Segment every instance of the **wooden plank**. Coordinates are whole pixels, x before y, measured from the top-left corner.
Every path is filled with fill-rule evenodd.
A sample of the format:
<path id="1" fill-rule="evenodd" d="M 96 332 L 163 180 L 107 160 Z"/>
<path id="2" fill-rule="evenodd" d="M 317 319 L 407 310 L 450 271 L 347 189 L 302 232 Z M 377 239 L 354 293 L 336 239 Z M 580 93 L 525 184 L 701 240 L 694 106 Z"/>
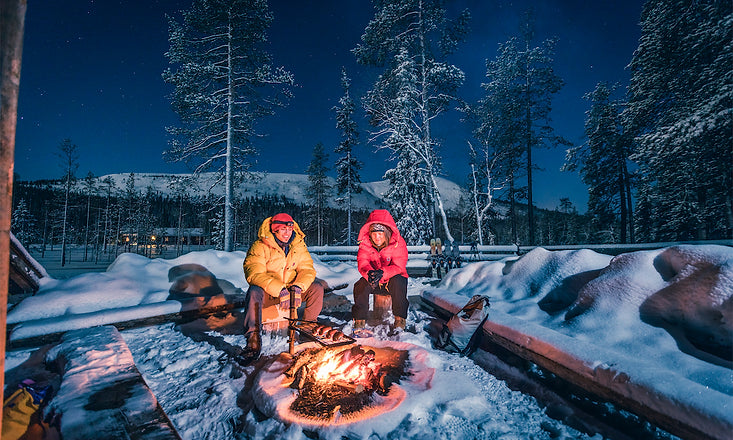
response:
<path id="1" fill-rule="evenodd" d="M 167 322 L 181 323 L 212 315 L 246 307 L 245 295 L 218 295 L 214 297 L 194 297 L 180 300 L 183 306 L 179 312 L 106 324 L 115 326 L 120 331 L 128 329 L 161 324 Z M 7 341 L 7 350 L 13 350 L 30 347 L 35 347 L 58 342 L 66 331 Z"/>
<path id="2" fill-rule="evenodd" d="M 94 440 L 104 438 L 146 438 L 164 440 L 182 440 L 169 418 L 148 386 L 136 366 L 129 348 L 117 330 L 111 326 L 102 326 L 96 328 L 71 331 L 66 333 L 60 343 L 49 350 L 47 356 L 59 368 L 61 375 L 60 387 L 49 403 L 50 408 L 59 418 L 61 436 L 66 440 Z M 77 417 L 82 407 L 84 418 Z M 73 413 L 65 417 L 64 410 Z M 84 387 L 79 388 L 78 383 L 85 383 Z"/>

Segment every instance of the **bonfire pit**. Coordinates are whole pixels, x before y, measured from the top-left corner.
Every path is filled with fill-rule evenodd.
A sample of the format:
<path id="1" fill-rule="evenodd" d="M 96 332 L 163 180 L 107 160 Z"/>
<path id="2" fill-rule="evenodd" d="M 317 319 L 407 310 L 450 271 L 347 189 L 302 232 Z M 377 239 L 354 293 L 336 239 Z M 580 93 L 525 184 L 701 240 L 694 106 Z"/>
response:
<path id="1" fill-rule="evenodd" d="M 422 365 L 413 365 L 411 352 L 420 349 L 412 345 L 393 341 L 378 341 L 372 339 L 347 346 L 324 347 L 314 342 L 298 345 L 299 351 L 292 356 L 284 352 L 259 374 L 255 390 L 255 405 L 265 414 L 279 418 L 283 421 L 313 428 L 349 424 L 366 420 L 391 411 L 400 405 L 408 395 L 401 385 L 409 383 L 412 390 L 428 389 L 433 370 Z"/>
<path id="2" fill-rule="evenodd" d="M 386 396 L 392 383 L 404 375 L 407 355 L 405 351 L 367 347 L 355 345 L 347 348 L 315 349 L 304 350 L 297 356 L 292 366 L 285 373 L 286 381 L 292 379 L 290 387 L 298 390 L 297 396 L 290 406 L 290 410 L 304 417 L 331 420 L 355 414 L 374 403 L 373 397 L 375 393 Z M 376 350 L 380 351 L 379 362 Z"/>

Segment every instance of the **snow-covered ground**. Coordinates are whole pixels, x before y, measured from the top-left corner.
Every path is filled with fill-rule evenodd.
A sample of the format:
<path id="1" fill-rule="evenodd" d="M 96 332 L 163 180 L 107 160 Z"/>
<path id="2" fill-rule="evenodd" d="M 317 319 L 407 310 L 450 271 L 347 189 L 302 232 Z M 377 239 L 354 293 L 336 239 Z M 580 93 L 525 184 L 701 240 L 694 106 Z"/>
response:
<path id="1" fill-rule="evenodd" d="M 704 395 L 685 396 L 694 404 L 707 406 L 715 416 L 733 424 L 733 377 L 730 361 L 705 352 L 688 341 L 705 341 L 725 351 L 730 345 L 732 333 L 733 248 L 721 246 L 678 246 L 659 250 L 635 252 L 612 257 L 586 250 L 550 252 L 540 248 L 522 257 L 493 262 L 473 263 L 452 271 L 435 289 L 418 279 L 410 279 L 409 294 L 460 302 L 477 293 L 491 296 L 492 314 L 505 325 L 530 326 L 536 334 L 558 341 L 559 349 L 572 352 L 575 344 L 598 348 L 589 354 L 600 364 L 608 362 L 604 353 L 610 353 L 616 368 L 633 376 L 654 364 L 656 373 L 650 385 L 666 391 L 678 377 L 700 385 Z M 510 389 L 470 360 L 433 349 L 429 335 L 420 325 L 428 318 L 425 313 L 411 308 L 408 321 L 417 331 L 389 335 L 386 326 L 376 328 L 376 339 L 391 339 L 421 347 L 427 354 L 426 363 L 436 371 L 431 388 L 379 418 L 348 428 L 333 428 L 320 432 L 321 438 L 368 438 L 372 432 L 380 438 L 587 438 L 582 434 L 550 418 L 534 399 Z M 8 314 L 8 323 L 18 323 L 9 338 L 19 338 L 83 327 L 156 314 L 175 312 L 180 303 L 167 298 L 171 290 L 192 291 L 216 283 L 222 293 L 240 295 L 247 287 L 241 269 L 244 253 L 207 251 L 190 253 L 173 260 L 150 259 L 130 254 L 121 255 L 104 273 L 84 274 L 65 280 L 44 279 L 40 292 L 17 305 Z M 305 438 L 308 433 L 298 426 L 289 426 L 273 418 L 265 418 L 251 406 L 250 385 L 259 366 L 239 367 L 210 342 L 189 336 L 171 323 L 121 332 L 140 372 L 184 439 L 255 438 Z M 318 274 L 333 286 L 346 282 L 352 285 L 359 276 L 352 264 L 315 262 Z M 234 347 L 245 345 L 244 336 L 223 324 L 205 335 Z M 265 337 L 263 352 L 265 359 L 287 350 L 287 339 L 273 332 Z M 6 371 L 28 358 L 28 350 L 6 353 Z M 351 324 L 324 316 L 348 330 Z M 195 263 L 206 270 L 190 270 Z M 351 300 L 350 289 L 345 290 L 346 297 Z"/>

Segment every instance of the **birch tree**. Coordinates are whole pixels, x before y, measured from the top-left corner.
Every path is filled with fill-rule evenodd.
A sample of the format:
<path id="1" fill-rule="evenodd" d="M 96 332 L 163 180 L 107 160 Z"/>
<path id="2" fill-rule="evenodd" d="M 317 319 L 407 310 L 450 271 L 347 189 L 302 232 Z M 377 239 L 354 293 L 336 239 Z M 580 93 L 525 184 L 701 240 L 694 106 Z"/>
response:
<path id="1" fill-rule="evenodd" d="M 191 9 L 182 12 L 183 16 L 181 23 L 168 16 L 170 49 L 166 55 L 175 70 L 169 68 L 163 74 L 164 80 L 176 87 L 172 97 L 173 108 L 179 116 L 181 125 L 167 129 L 171 135 L 170 146 L 166 154 L 169 159 L 193 164 L 195 175 L 210 169 L 219 172 L 219 178 L 215 184 L 224 184 L 224 251 L 231 251 L 233 247 L 234 225 L 234 203 L 233 190 L 235 186 L 235 171 L 246 172 L 251 166 L 257 151 L 255 140 L 260 136 L 256 129 L 256 121 L 273 114 L 276 107 L 283 105 L 290 93 L 289 86 L 294 83 L 291 73 L 282 68 L 273 68 L 270 54 L 266 51 L 267 31 L 273 18 L 265 0 L 194 0 Z"/>

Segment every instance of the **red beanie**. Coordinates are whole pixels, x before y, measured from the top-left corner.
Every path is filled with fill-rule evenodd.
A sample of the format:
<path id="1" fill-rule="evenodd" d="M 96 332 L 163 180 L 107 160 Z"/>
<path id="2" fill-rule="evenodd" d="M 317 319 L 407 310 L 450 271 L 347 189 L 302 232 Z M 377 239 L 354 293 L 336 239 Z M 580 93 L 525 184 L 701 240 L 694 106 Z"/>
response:
<path id="1" fill-rule="evenodd" d="M 283 213 L 278 213 L 271 218 L 271 230 L 274 232 L 286 226 L 293 226 L 294 222 L 292 218 L 289 214 Z"/>

